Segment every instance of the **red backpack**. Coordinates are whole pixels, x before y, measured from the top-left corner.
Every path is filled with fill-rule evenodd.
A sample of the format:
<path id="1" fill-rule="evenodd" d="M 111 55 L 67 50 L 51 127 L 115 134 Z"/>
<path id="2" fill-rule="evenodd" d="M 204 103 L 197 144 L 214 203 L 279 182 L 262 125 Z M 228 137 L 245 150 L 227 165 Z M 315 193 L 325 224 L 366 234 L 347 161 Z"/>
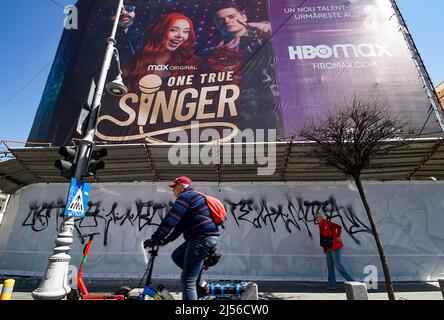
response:
<path id="1" fill-rule="evenodd" d="M 225 222 L 227 214 L 225 207 L 222 202 L 218 199 L 214 197 L 197 192 L 205 198 L 209 209 L 211 213 L 216 226 L 222 225 L 223 228 L 223 223 Z"/>

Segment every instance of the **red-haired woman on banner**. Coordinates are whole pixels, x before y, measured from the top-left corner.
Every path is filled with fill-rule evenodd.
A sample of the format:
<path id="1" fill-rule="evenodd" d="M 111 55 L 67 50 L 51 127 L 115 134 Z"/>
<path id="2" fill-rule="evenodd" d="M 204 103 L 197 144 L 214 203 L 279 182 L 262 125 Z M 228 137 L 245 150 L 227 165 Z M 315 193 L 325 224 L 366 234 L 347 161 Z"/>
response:
<path id="1" fill-rule="evenodd" d="M 130 86 L 137 88 L 138 81 L 147 74 L 156 74 L 162 78 L 173 76 L 185 75 L 194 73 L 194 68 L 198 68 L 201 62 L 200 58 L 194 55 L 193 48 L 196 42 L 196 35 L 192 21 L 185 15 L 175 12 L 164 15 L 159 22 L 152 28 L 147 43 L 139 54 L 135 62 L 135 67 L 129 76 L 130 80 Z M 169 66 L 169 70 L 163 70 L 160 66 Z"/>

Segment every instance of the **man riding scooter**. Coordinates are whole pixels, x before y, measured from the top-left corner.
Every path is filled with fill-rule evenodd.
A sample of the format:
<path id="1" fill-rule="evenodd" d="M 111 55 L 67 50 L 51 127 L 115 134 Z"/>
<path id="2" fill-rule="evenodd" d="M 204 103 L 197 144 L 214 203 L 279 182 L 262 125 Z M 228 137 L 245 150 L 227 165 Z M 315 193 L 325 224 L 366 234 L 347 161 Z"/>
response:
<path id="1" fill-rule="evenodd" d="M 172 182 L 168 184 L 175 196 L 176 200 L 172 207 L 150 239 L 144 240 L 144 247 L 152 247 L 156 245 L 164 245 L 175 240 L 183 233 L 185 242 L 175 249 L 172 255 L 172 259 L 176 265 L 182 269 L 181 279 L 182 287 L 182 296 L 183 300 L 197 300 L 197 282 L 205 261 L 209 253 L 216 247 L 220 233 L 218 227 L 214 221 L 206 200 L 205 196 L 195 191 L 191 186 L 192 182 L 190 178 L 183 176 L 177 178 Z"/>

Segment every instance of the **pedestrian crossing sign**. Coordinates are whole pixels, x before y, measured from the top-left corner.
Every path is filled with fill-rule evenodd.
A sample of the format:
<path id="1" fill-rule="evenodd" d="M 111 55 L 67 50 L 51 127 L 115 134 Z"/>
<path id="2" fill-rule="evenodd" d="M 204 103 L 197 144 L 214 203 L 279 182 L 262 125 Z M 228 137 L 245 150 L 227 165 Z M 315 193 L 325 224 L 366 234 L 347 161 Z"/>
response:
<path id="1" fill-rule="evenodd" d="M 71 181 L 68 198 L 66 205 L 65 212 L 65 216 L 81 217 L 81 218 L 85 216 L 89 197 L 91 188 L 90 184 L 77 180 L 73 178 Z"/>

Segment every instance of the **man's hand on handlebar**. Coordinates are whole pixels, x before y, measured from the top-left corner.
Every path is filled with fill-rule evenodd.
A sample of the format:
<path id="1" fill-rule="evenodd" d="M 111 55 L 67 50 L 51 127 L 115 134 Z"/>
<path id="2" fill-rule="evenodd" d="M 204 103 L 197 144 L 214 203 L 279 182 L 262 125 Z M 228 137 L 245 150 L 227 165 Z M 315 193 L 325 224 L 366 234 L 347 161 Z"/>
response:
<path id="1" fill-rule="evenodd" d="M 143 242 L 144 249 L 145 248 L 150 247 L 150 248 L 155 246 L 158 245 L 164 245 L 165 243 L 165 242 L 161 240 L 149 239 L 148 239 Z"/>

